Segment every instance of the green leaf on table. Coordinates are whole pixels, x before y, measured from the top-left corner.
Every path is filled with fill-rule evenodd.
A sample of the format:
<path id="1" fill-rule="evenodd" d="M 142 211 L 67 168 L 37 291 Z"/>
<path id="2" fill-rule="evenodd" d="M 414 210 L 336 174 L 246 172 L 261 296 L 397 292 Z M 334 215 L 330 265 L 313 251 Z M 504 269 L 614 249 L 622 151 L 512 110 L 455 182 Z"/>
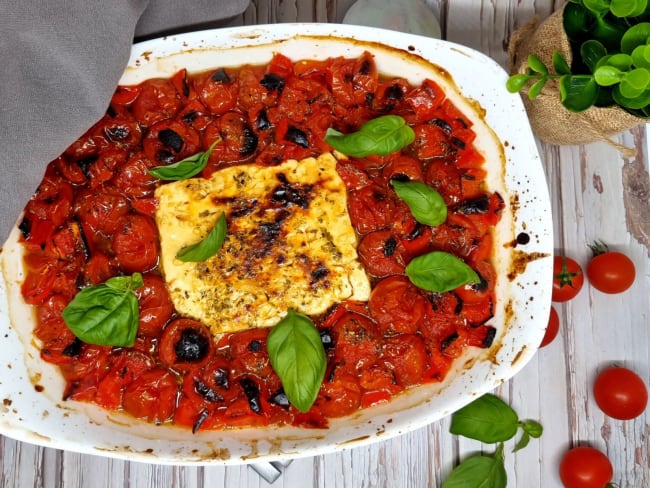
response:
<path id="1" fill-rule="evenodd" d="M 519 426 L 519 420 L 517 414 L 510 406 L 494 395 L 486 394 L 452 414 L 450 430 L 452 434 L 460 435 L 487 443 L 504 442 L 515 436 Z"/>
<path id="2" fill-rule="evenodd" d="M 516 93 L 522 90 L 531 78 L 529 75 L 523 74 L 515 74 L 510 76 L 506 82 L 506 86 L 507 90 L 511 93 Z"/>
<path id="3" fill-rule="evenodd" d="M 134 290 L 144 285 L 141 273 L 135 273 L 131 276 L 113 277 L 103 283 L 86 287 L 81 290 L 65 308 L 62 312 L 62 319 L 77 338 L 86 343 L 107 346 L 128 347 L 134 344 L 138 328 L 139 316 L 139 305 Z"/>
<path id="4" fill-rule="evenodd" d="M 504 464 L 503 455 L 503 444 L 499 444 L 494 456 L 478 455 L 473 456 L 466 459 L 454 468 L 448 479 L 443 483 L 442 488 L 506 488 L 507 484 L 507 475 Z"/>
<path id="5" fill-rule="evenodd" d="M 537 98 L 541 93 L 546 83 L 547 79 L 543 78 L 532 85 L 528 92 L 528 95 L 529 99 L 533 100 Z"/>

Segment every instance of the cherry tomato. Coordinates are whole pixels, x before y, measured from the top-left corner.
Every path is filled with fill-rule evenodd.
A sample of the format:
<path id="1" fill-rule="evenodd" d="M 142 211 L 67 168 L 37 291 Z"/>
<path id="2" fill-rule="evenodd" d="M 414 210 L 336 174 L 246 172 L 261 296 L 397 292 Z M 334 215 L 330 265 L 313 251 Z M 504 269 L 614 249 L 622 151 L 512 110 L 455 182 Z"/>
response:
<path id="1" fill-rule="evenodd" d="M 117 257 L 121 269 L 128 273 L 149 271 L 157 264 L 159 252 L 158 231 L 153 219 L 140 214 L 127 214 L 120 219 L 113 237 L 112 249 Z"/>
<path id="2" fill-rule="evenodd" d="M 404 275 L 395 275 L 384 279 L 378 283 L 371 293 L 368 304 L 371 315 L 377 322 L 383 333 L 415 333 L 423 322 L 428 303 L 413 284 Z"/>
<path id="3" fill-rule="evenodd" d="M 174 411 L 179 391 L 176 379 L 172 373 L 165 369 L 156 368 L 144 372 L 133 380 L 124 390 L 123 399 L 123 406 L 125 410 L 135 417 L 155 423 L 161 423 L 170 418 Z"/>
<path id="4" fill-rule="evenodd" d="M 613 468 L 607 456 L 597 449 L 584 446 L 570 449 L 562 458 L 559 468 L 560 477 L 565 488 L 605 488 L 608 483 L 612 480 L 613 474 Z"/>
<path id="5" fill-rule="evenodd" d="M 556 302 L 565 302 L 571 300 L 578 294 L 582 287 L 584 282 L 584 275 L 580 266 L 574 259 L 564 256 L 555 256 L 553 268 L 553 283 L 552 300 Z"/>
<path id="6" fill-rule="evenodd" d="M 648 403 L 648 390 L 642 379 L 635 372 L 623 367 L 610 367 L 599 374 L 594 383 L 593 388 L 595 400 L 601 410 L 610 417 L 622 420 L 628 420 L 640 416 L 645 410 Z"/>
<path id="7" fill-rule="evenodd" d="M 613 294 L 620 293 L 631 287 L 635 279 L 636 275 L 634 263 L 629 257 L 622 253 L 614 251 L 610 251 L 605 244 L 598 242 L 591 246 L 594 256 L 588 264 L 586 271 L 589 281 L 594 288 L 604 293 Z"/>
<path id="8" fill-rule="evenodd" d="M 171 317 L 174 311 L 174 307 L 165 283 L 162 278 L 156 275 L 148 274 L 143 275 L 143 286 L 134 291 L 139 303 L 139 320 L 138 333 L 148 336 L 158 336 L 166 323 Z"/>
<path id="9" fill-rule="evenodd" d="M 558 333 L 560 324 L 559 320 L 559 316 L 555 308 L 551 306 L 549 320 L 547 325 L 545 334 L 539 347 L 544 347 L 551 343 L 554 340 Z"/>
<path id="10" fill-rule="evenodd" d="M 205 325 L 198 321 L 184 318 L 179 318 L 167 325 L 162 334 L 159 347 L 159 357 L 163 363 L 178 370 L 188 370 L 204 366 L 212 358 L 214 345 L 210 331 Z"/>

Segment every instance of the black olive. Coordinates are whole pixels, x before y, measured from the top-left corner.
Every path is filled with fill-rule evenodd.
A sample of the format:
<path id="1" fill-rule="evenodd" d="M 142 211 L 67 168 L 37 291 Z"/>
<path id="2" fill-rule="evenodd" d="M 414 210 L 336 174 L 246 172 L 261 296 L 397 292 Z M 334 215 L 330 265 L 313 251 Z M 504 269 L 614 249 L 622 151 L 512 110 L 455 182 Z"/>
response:
<path id="1" fill-rule="evenodd" d="M 269 399 L 270 403 L 277 405 L 287 410 L 290 406 L 290 403 L 286 394 L 282 388 L 281 388 L 273 394 Z"/>
<path id="2" fill-rule="evenodd" d="M 273 91 L 278 91 L 278 93 L 282 93 L 284 86 L 285 82 L 283 78 L 275 74 L 271 73 L 266 73 L 259 83 L 270 92 Z"/>
<path id="3" fill-rule="evenodd" d="M 229 371 L 223 368 L 219 368 L 215 370 L 213 377 L 216 386 L 222 387 L 227 390 L 230 388 L 229 377 Z"/>
<path id="4" fill-rule="evenodd" d="M 256 121 L 256 125 L 258 130 L 266 130 L 272 127 L 272 125 L 268 118 L 268 117 L 267 113 L 265 109 L 262 109 L 258 114 Z"/>
<path id="5" fill-rule="evenodd" d="M 170 151 L 166 149 L 161 149 L 156 152 L 155 158 L 157 162 L 160 162 L 166 164 L 171 164 L 175 162 L 175 155 Z"/>
<path id="6" fill-rule="evenodd" d="M 320 334 L 321 342 L 323 346 L 326 351 L 329 350 L 333 349 L 335 347 L 334 340 L 332 336 L 331 331 L 329 328 L 320 331 Z"/>
<path id="7" fill-rule="evenodd" d="M 244 378 L 239 382 L 248 400 L 249 405 L 252 411 L 258 414 L 262 414 L 262 409 L 260 399 L 260 393 L 259 388 L 254 381 L 248 378 Z"/>
<path id="8" fill-rule="evenodd" d="M 463 302 L 461 298 L 457 295 L 454 294 L 455 297 L 457 301 L 456 305 L 454 309 L 454 314 L 459 315 L 462 311 L 463 306 Z"/>
<path id="9" fill-rule="evenodd" d="M 31 221 L 26 217 L 24 217 L 18 226 L 18 228 L 22 234 L 23 238 L 28 240 L 31 234 Z"/>
<path id="10" fill-rule="evenodd" d="M 210 402 L 215 402 L 222 401 L 225 399 L 211 388 L 207 385 L 201 381 L 195 378 L 194 383 L 194 390 L 201 396 L 205 399 Z"/>
<path id="11" fill-rule="evenodd" d="M 491 326 L 487 327 L 487 332 L 485 337 L 482 342 L 482 347 L 487 348 L 491 346 L 495 338 L 496 334 L 496 328 Z"/>
<path id="12" fill-rule="evenodd" d="M 210 340 L 196 330 L 190 328 L 182 330 L 180 339 L 175 344 L 174 349 L 176 354 L 177 360 L 184 362 L 198 362 L 205 358 L 209 350 Z"/>
<path id="13" fill-rule="evenodd" d="M 392 256 L 395 252 L 397 247 L 398 242 L 396 238 L 393 236 L 391 236 L 384 242 L 383 251 L 384 256 L 388 257 Z"/>
<path id="14" fill-rule="evenodd" d="M 64 348 L 62 352 L 64 356 L 71 357 L 76 357 L 80 355 L 83 342 L 79 338 L 75 337 L 75 339 L 68 345 Z"/>
<path id="15" fill-rule="evenodd" d="M 465 142 L 460 139 L 456 137 L 452 136 L 450 139 L 451 142 L 457 147 L 464 150 L 466 147 L 466 146 Z"/>
<path id="16" fill-rule="evenodd" d="M 450 124 L 449 124 L 445 121 L 441 119 L 432 119 L 432 123 L 437 126 L 441 128 L 445 133 L 449 134 L 452 132 L 452 128 Z"/>
<path id="17" fill-rule="evenodd" d="M 109 127 L 105 129 L 105 133 L 108 139 L 114 142 L 118 142 L 126 140 L 130 135 L 130 131 L 127 127 L 120 125 L 116 125 L 118 126 Z"/>
<path id="18" fill-rule="evenodd" d="M 261 341 L 257 340 L 254 340 L 249 343 L 248 347 L 248 351 L 251 352 L 256 353 L 261 351 L 262 349 L 262 345 Z"/>
<path id="19" fill-rule="evenodd" d="M 458 333 L 455 332 L 450 335 L 442 342 L 440 346 L 440 350 L 443 351 L 447 348 L 459 337 Z"/>
<path id="20" fill-rule="evenodd" d="M 400 86 L 396 84 L 391 86 L 387 88 L 384 95 L 386 99 L 393 100 L 401 100 L 403 97 L 403 92 Z"/>
<path id="21" fill-rule="evenodd" d="M 285 140 L 292 142 L 304 148 L 309 148 L 309 142 L 307 136 L 305 132 L 295 127 L 290 125 L 285 136 Z"/>
<path id="22" fill-rule="evenodd" d="M 242 146 L 240 150 L 240 156 L 246 156 L 251 154 L 257 149 L 258 143 L 258 138 L 251 128 L 244 126 L 242 130 L 243 135 Z"/>
<path id="23" fill-rule="evenodd" d="M 458 212 L 466 215 L 475 214 L 484 214 L 488 212 L 490 208 L 490 204 L 488 196 L 482 196 L 480 197 L 466 200 L 454 206 L 454 210 Z"/>
<path id="24" fill-rule="evenodd" d="M 220 68 L 215 71 L 211 76 L 211 80 L 215 82 L 227 83 L 231 80 L 229 76 L 223 68 Z"/>
<path id="25" fill-rule="evenodd" d="M 182 138 L 178 133 L 171 129 L 162 129 L 158 134 L 158 138 L 161 143 L 171 148 L 177 153 L 180 152 L 183 146 L 184 142 Z"/>
<path id="26" fill-rule="evenodd" d="M 98 158 L 98 156 L 97 155 L 93 155 L 88 157 L 77 160 L 76 163 L 80 168 L 86 177 L 89 178 L 90 176 L 90 168 L 91 164 L 95 162 Z"/>
<path id="27" fill-rule="evenodd" d="M 203 409 L 200 413 L 198 418 L 195 422 L 193 426 L 192 431 L 193 434 L 197 432 L 201 426 L 208 417 L 210 412 L 206 409 Z"/>

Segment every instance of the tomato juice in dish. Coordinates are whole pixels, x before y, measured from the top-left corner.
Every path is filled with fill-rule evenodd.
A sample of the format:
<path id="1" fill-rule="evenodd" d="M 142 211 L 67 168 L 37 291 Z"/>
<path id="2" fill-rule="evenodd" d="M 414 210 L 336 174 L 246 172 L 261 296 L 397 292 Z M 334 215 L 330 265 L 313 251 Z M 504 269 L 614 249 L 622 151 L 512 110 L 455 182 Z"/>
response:
<path id="1" fill-rule="evenodd" d="M 353 58 L 336 57 L 325 60 L 292 60 L 277 52 L 269 64 L 220 68 L 192 75 L 182 69 L 168 79 L 156 78 L 118 88 L 104 117 L 49 166 L 39 189 L 27 205 L 20 228 L 25 252 L 24 300 L 36 308 L 35 336 L 41 343 L 41 359 L 59 366 L 66 383 L 64 399 L 89 402 L 156 423 L 173 423 L 197 430 L 278 424 L 324 428 L 329 420 L 381 403 L 414 386 L 443 380 L 454 362 L 467 348 L 488 348 L 497 330 L 490 323 L 494 309 L 496 274 L 492 259 L 492 233 L 505 202 L 487 187 L 484 156 L 475 147 L 472 123 L 431 79 L 413 87 L 404 78 L 381 76 L 370 52 Z M 342 300 L 310 318 L 317 328 L 328 361 L 315 404 L 305 413 L 290 404 L 267 352 L 268 326 L 215 335 L 199 320 L 179 314 L 173 304 L 160 262 L 161 245 L 156 224 L 156 189 L 166 183 L 148 173 L 152 168 L 176 163 L 214 146 L 201 176 L 207 178 L 224 168 L 239 166 L 275 167 L 288 160 L 303 161 L 333 151 L 325 139 L 329 127 L 346 134 L 357 131 L 364 123 L 388 114 L 401 116 L 414 131 L 413 143 L 387 156 L 339 157 L 335 168 L 345 187 L 348 213 L 358 244 L 355 251 L 372 287 L 367 300 Z M 143 284 L 134 290 L 139 306 L 138 332 L 133 347 L 103 346 L 81 342 L 64 323 L 61 313 L 82 288 L 141 272 Z M 414 285 L 404 271 L 413 258 L 441 251 L 460 258 L 477 273 L 481 281 L 443 292 L 426 291 Z M 445 222 L 434 226 L 420 224 L 394 190 L 391 181 L 422 182 L 442 195 L 447 211 Z M 313 278 L 323 278 L 316 267 Z"/>

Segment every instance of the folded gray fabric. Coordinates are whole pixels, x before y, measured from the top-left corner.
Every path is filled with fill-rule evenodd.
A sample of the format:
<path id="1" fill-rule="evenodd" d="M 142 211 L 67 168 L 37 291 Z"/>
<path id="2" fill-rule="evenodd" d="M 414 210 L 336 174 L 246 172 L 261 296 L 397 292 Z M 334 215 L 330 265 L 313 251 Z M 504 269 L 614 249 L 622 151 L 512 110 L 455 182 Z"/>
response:
<path id="1" fill-rule="evenodd" d="M 134 36 L 147 36 L 206 25 L 243 13 L 250 0 L 190 0 L 182 2 L 171 0 L 63 0 L 59 1 L 25 0 L 19 2 L 0 0 L 0 166 L 2 173 L 0 180 L 0 243 L 4 242 L 21 211 L 42 178 L 46 165 L 60 154 L 102 116 L 128 60 Z"/>

